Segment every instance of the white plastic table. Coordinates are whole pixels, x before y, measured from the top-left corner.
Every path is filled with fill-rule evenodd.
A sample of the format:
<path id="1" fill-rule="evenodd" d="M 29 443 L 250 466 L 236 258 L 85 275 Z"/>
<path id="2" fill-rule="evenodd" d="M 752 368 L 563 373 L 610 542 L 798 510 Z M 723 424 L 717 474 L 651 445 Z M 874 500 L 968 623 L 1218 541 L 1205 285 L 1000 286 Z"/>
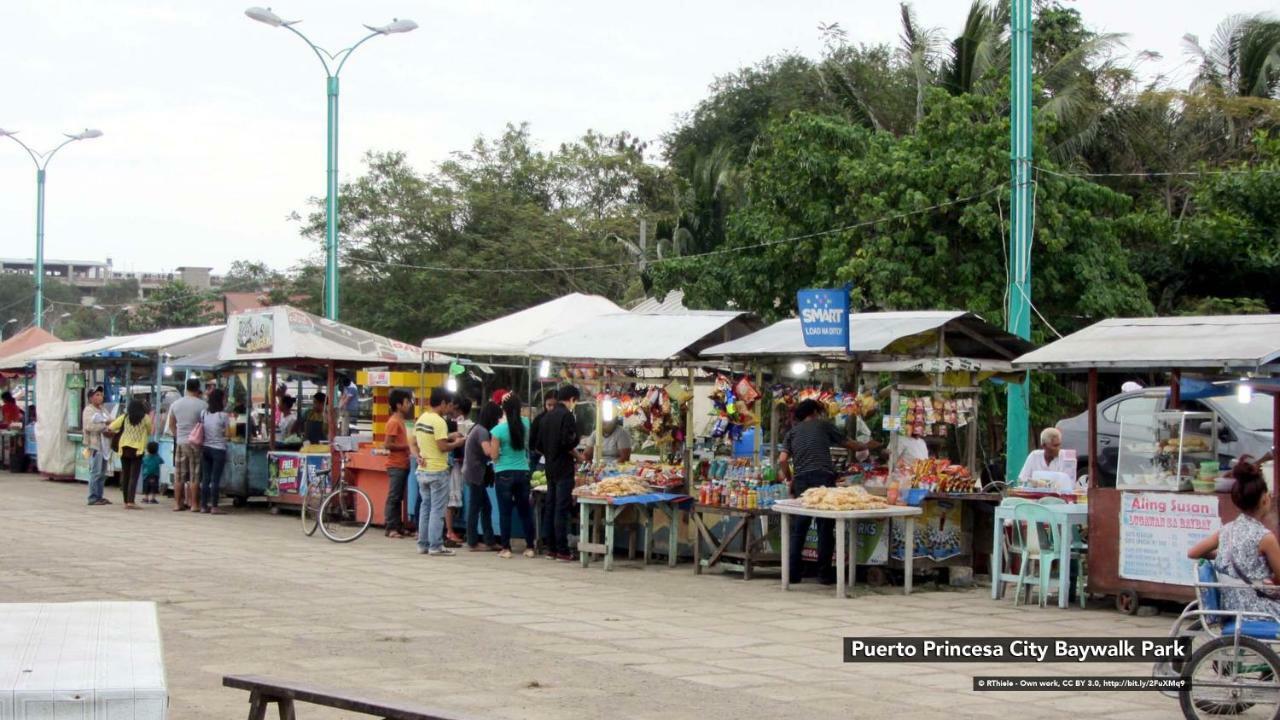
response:
<path id="1" fill-rule="evenodd" d="M 854 511 L 819 510 L 805 507 L 793 499 L 776 502 L 771 508 L 781 516 L 782 590 L 789 590 L 790 568 L 790 524 L 792 515 L 801 515 L 817 518 L 835 520 L 837 581 L 835 594 L 839 598 L 845 598 L 855 585 L 857 544 L 856 520 L 888 520 L 897 516 L 905 519 L 904 579 L 904 594 L 911 594 L 914 550 L 914 518 L 922 513 L 921 507 L 893 506 L 885 509 Z"/>
<path id="2" fill-rule="evenodd" d="M 154 602 L 81 602 L 61 603 L 0 604 L 0 718 L 57 718 L 166 720 L 168 700 L 160 636 Z"/>
<path id="3" fill-rule="evenodd" d="M 1059 503 L 1039 506 L 1053 514 L 1054 521 L 1054 533 L 1058 540 L 1060 561 L 1058 605 L 1065 610 L 1069 605 L 1070 599 L 1069 584 L 1072 576 L 1069 571 L 1072 548 L 1073 528 L 1088 526 L 1088 505 L 1080 503 Z M 1013 522 L 1016 505 L 999 505 L 995 510 L 993 528 L 993 538 L 991 564 L 993 577 L 992 588 L 992 600 L 1001 598 L 1005 582 L 1018 582 L 1017 574 L 1007 574 L 1003 572 L 1003 552 L 1004 526 L 1006 521 Z"/>

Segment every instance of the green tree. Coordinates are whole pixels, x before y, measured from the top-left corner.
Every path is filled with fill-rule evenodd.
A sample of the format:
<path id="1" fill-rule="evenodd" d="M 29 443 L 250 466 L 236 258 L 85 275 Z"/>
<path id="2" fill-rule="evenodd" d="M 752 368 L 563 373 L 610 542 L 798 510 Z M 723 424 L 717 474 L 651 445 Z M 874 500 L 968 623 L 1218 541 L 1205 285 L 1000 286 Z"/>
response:
<path id="1" fill-rule="evenodd" d="M 209 324 L 215 314 L 211 306 L 213 298 L 180 280 L 174 280 L 156 289 L 139 307 L 130 324 L 132 329 L 141 332 L 147 332 L 178 327 L 191 327 Z"/>
<path id="2" fill-rule="evenodd" d="M 259 292 L 272 290 L 282 285 L 285 280 L 283 274 L 269 267 L 265 263 L 254 261 L 238 260 L 233 261 L 218 290 L 224 292 Z"/>

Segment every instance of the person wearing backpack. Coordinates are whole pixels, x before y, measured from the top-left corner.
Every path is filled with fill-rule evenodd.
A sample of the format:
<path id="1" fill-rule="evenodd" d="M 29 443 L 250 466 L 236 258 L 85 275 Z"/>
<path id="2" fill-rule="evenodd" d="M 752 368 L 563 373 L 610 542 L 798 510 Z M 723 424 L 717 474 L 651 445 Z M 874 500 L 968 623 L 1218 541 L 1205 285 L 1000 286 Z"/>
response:
<path id="1" fill-rule="evenodd" d="M 186 396 L 171 404 L 166 431 L 174 437 L 174 511 L 199 511 L 200 472 L 202 461 L 202 448 L 200 442 L 193 442 L 193 438 L 200 441 L 203 436 L 203 429 L 200 420 L 208 405 L 201 397 L 200 379 L 191 378 L 186 381 Z M 193 433 L 198 425 L 202 429 L 197 433 Z"/>

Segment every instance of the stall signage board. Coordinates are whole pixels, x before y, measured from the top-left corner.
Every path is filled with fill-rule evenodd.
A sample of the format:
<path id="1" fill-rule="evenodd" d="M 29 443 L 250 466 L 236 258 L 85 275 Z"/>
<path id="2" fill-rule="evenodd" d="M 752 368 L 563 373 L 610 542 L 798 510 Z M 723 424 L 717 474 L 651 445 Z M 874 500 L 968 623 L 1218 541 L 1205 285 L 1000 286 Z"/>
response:
<path id="1" fill-rule="evenodd" d="M 802 334 L 806 347 L 824 347 L 847 348 L 849 340 L 848 325 L 849 293 L 845 287 L 837 289 L 805 289 L 797 292 L 797 304 L 802 325 Z"/>
<path id="2" fill-rule="evenodd" d="M 85 379 L 83 374 L 77 372 L 75 373 L 67 373 L 65 377 L 65 389 L 70 390 L 77 390 L 84 389 L 85 385 Z"/>
<path id="3" fill-rule="evenodd" d="M 271 353 L 274 347 L 274 319 L 272 313 L 252 313 L 236 316 L 236 346 L 235 350 L 237 354 L 248 354 Z"/>
<path id="4" fill-rule="evenodd" d="M 1119 574 L 1121 578 L 1191 586 L 1195 577 L 1195 562 L 1187 557 L 1188 550 L 1196 543 L 1219 529 L 1221 524 L 1218 512 L 1218 498 L 1214 495 L 1137 492 L 1124 492 L 1122 496 L 1119 548 L 1120 555 Z"/>
<path id="5" fill-rule="evenodd" d="M 367 373 L 367 386 L 372 387 L 389 387 L 392 385 L 391 372 L 387 371 L 371 371 Z"/>

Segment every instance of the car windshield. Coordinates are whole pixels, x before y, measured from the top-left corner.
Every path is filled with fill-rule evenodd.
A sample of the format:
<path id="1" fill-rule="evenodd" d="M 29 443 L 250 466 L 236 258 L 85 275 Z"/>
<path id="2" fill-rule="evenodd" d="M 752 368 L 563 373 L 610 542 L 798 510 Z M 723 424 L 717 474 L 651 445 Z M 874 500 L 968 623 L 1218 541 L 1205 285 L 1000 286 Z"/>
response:
<path id="1" fill-rule="evenodd" d="M 1270 395 L 1255 392 L 1250 403 L 1240 403 L 1234 395 L 1221 397 L 1209 398 L 1204 401 L 1220 414 L 1226 417 L 1233 424 L 1251 431 L 1257 431 L 1268 432 L 1273 430 L 1273 416 L 1274 398 Z"/>

